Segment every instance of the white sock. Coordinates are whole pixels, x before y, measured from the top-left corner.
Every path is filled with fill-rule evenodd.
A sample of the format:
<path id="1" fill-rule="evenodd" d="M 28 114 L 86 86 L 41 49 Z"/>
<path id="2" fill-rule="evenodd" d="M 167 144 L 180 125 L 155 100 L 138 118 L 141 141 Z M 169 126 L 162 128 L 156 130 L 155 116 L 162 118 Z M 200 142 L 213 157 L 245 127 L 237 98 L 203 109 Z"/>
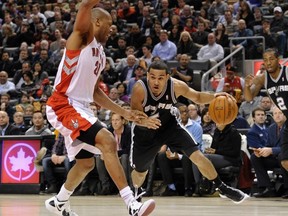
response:
<path id="1" fill-rule="evenodd" d="M 74 191 L 71 191 L 67 190 L 64 186 L 64 184 L 63 184 L 59 192 L 56 196 L 59 201 L 65 201 L 69 199 L 73 192 Z"/>
<path id="2" fill-rule="evenodd" d="M 124 201 L 127 206 L 128 206 L 129 202 L 133 199 L 134 199 L 133 193 L 130 187 L 128 186 L 124 188 L 119 192 L 120 194 L 120 195 Z"/>

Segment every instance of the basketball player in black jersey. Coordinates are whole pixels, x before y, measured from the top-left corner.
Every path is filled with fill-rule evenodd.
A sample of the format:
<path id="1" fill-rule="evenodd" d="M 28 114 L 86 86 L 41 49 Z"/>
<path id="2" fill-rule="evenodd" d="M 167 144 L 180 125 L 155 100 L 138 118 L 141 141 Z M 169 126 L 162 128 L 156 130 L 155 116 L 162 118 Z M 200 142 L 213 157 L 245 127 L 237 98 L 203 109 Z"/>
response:
<path id="1" fill-rule="evenodd" d="M 224 184 L 220 179 L 215 169 L 212 164 L 199 150 L 197 144 L 191 135 L 177 120 L 179 116 L 178 109 L 174 107 L 177 97 L 183 96 L 199 104 L 208 104 L 215 97 L 221 95 L 225 95 L 232 98 L 229 94 L 223 93 L 212 94 L 204 92 L 198 92 L 188 87 L 188 85 L 182 81 L 173 78 L 169 76 L 167 65 L 159 60 L 151 64 L 148 70 L 147 78 L 140 80 L 134 85 L 131 97 L 131 108 L 137 110 L 142 111 L 149 117 L 132 125 L 132 138 L 130 162 L 133 169 L 132 174 L 132 178 L 133 184 L 136 189 L 142 185 L 150 165 L 163 144 L 165 144 L 170 148 L 172 152 L 181 152 L 191 159 L 194 164 L 196 164 L 203 176 L 212 181 L 221 194 L 229 198 L 236 203 L 240 203 L 245 200 L 249 196 L 241 191 L 230 187 Z M 155 129 L 150 126 L 154 124 L 154 119 L 160 119 L 159 128 Z"/>
<path id="2" fill-rule="evenodd" d="M 251 101 L 259 92 L 262 87 L 265 87 L 268 95 L 272 100 L 277 107 L 281 110 L 288 120 L 288 70 L 286 66 L 280 65 L 279 61 L 279 57 L 278 53 L 276 49 L 268 49 L 263 53 L 263 57 L 265 68 L 266 68 L 266 72 L 256 76 L 250 75 L 246 76 L 245 81 L 244 96 L 246 101 Z M 286 119 L 286 128 L 284 129 L 281 146 L 281 164 L 288 172 L 288 122 Z"/>

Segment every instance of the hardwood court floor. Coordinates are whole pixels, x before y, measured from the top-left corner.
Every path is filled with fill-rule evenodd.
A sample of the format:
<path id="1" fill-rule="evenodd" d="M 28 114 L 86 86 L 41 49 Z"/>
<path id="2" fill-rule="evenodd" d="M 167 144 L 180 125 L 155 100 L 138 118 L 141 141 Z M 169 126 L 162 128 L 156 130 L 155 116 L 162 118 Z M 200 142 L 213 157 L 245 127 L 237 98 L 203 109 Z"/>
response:
<path id="1" fill-rule="evenodd" d="M 151 216 L 188 216 L 192 215 L 197 216 L 283 216 L 288 216 L 288 201 L 281 198 L 268 198 L 262 199 L 250 198 L 238 206 L 227 199 L 215 197 L 196 198 L 174 197 L 165 198 L 161 197 L 154 197 L 156 204 L 156 209 Z M 128 214 L 123 201 L 117 196 L 76 196 L 72 196 L 71 201 L 72 209 L 80 216 L 123 216 Z M 45 216 L 52 215 L 44 208 L 44 201 L 51 197 L 47 195 L 0 195 L 0 216 Z"/>

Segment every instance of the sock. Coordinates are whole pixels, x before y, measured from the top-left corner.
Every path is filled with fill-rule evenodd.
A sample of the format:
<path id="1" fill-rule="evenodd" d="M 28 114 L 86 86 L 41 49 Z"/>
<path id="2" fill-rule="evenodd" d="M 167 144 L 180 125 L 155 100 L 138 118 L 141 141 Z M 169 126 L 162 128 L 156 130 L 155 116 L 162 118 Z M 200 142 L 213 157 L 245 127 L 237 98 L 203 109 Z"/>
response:
<path id="1" fill-rule="evenodd" d="M 64 184 L 63 184 L 59 192 L 56 197 L 58 197 L 56 198 L 60 201 L 65 201 L 69 199 L 73 192 L 74 191 L 71 191 L 67 190 L 64 186 Z"/>
<path id="2" fill-rule="evenodd" d="M 216 187 L 217 188 L 223 183 L 219 177 L 218 175 L 215 179 L 211 180 Z"/>
<path id="3" fill-rule="evenodd" d="M 168 184 L 168 188 L 174 191 L 176 191 L 176 188 L 174 184 Z"/>
<path id="4" fill-rule="evenodd" d="M 130 187 L 128 186 L 119 191 L 120 195 L 124 201 L 127 206 L 128 206 L 130 201 L 133 199 L 134 199 L 133 193 Z"/>

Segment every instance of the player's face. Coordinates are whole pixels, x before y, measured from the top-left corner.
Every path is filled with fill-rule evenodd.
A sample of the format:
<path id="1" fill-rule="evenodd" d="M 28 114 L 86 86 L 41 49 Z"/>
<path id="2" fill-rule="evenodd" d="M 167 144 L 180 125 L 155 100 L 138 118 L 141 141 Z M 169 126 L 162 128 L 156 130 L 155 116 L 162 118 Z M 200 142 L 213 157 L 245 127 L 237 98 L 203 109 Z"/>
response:
<path id="1" fill-rule="evenodd" d="M 279 67 L 279 59 L 275 56 L 273 52 L 266 52 L 268 53 L 264 53 L 263 58 L 265 67 L 268 73 L 273 73 L 277 72 L 277 71 Z"/>
<path id="2" fill-rule="evenodd" d="M 151 90 L 154 95 L 157 96 L 161 94 L 164 89 L 164 88 L 166 85 L 167 81 L 169 77 L 165 70 L 157 69 L 153 69 L 152 67 L 148 73 L 147 72 L 148 83 Z"/>
<path id="3" fill-rule="evenodd" d="M 101 22 L 100 28 L 101 32 L 99 35 L 99 39 L 98 39 L 100 43 L 106 43 L 109 37 L 111 32 L 112 18 L 107 16 L 108 17 L 103 18 L 100 22 Z"/>

